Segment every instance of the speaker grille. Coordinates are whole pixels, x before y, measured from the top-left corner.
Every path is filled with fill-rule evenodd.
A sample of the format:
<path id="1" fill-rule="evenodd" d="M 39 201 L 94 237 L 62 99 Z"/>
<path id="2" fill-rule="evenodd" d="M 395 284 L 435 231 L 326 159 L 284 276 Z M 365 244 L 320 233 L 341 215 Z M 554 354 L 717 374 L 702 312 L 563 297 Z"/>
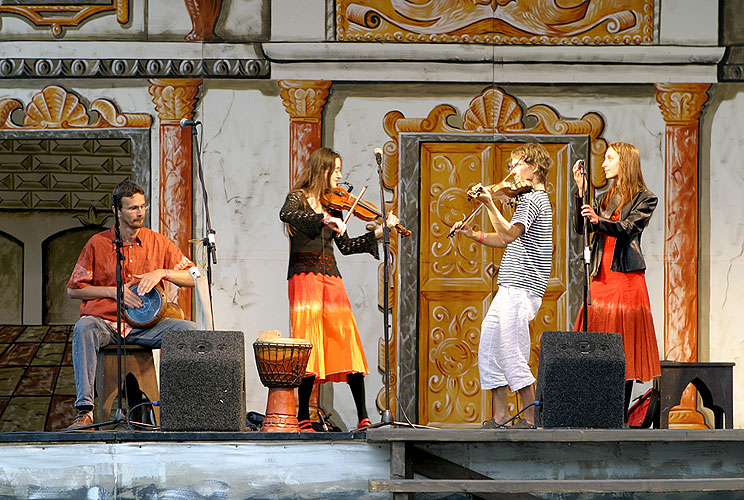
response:
<path id="1" fill-rule="evenodd" d="M 239 331 L 198 331 L 168 331 L 163 334 L 160 369 L 161 429 L 175 431 L 244 431 L 246 419 L 245 402 L 245 368 L 244 335 Z"/>
<path id="2" fill-rule="evenodd" d="M 621 334 L 615 333 L 550 331 L 542 334 L 536 393 L 536 399 L 542 403 L 536 410 L 536 422 L 539 427 L 619 428 L 623 426 L 624 408 L 625 359 Z"/>

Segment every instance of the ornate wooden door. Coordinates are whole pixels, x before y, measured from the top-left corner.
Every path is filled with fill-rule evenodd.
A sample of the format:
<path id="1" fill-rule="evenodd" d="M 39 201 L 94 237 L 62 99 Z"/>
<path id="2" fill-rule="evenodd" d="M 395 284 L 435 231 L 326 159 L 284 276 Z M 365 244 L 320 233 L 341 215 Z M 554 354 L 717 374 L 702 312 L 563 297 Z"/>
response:
<path id="1" fill-rule="evenodd" d="M 465 190 L 477 182 L 485 185 L 498 183 L 507 175 L 510 153 L 520 143 L 428 142 L 421 145 L 421 178 L 420 189 L 421 227 L 419 251 L 419 424 L 447 427 L 475 427 L 491 416 L 490 392 L 481 392 L 477 363 L 477 352 L 481 323 L 496 290 L 496 279 L 503 249 L 492 249 L 462 236 L 446 237 L 451 225 L 474 208 L 477 202 L 467 202 Z M 532 352 L 530 364 L 536 375 L 540 334 L 544 331 L 562 329 L 566 324 L 564 297 L 568 280 L 566 265 L 568 212 L 565 173 L 568 169 L 568 149 L 565 144 L 545 144 L 554 160 L 554 167 L 549 170 L 547 188 L 554 211 L 554 248 L 551 278 L 538 316 L 532 323 Z M 492 230 L 486 211 L 482 209 L 473 222 L 476 229 Z M 516 412 L 516 401 L 513 395 L 509 397 L 512 410 Z M 508 220 L 514 211 L 507 209 L 504 213 Z"/>

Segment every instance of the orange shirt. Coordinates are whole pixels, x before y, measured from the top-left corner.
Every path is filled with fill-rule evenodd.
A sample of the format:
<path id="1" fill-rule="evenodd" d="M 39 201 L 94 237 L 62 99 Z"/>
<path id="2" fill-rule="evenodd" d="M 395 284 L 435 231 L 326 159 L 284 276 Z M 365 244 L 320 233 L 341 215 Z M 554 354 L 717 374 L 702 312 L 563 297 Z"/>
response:
<path id="1" fill-rule="evenodd" d="M 159 269 L 183 270 L 195 266 L 170 239 L 147 228 L 141 228 L 133 244 L 123 244 L 122 251 L 124 258 L 122 265 L 122 277 L 125 284 L 131 281 L 135 276 Z M 116 286 L 116 265 L 115 232 L 112 228 L 95 235 L 87 242 L 78 259 L 67 286 L 72 289 L 79 289 L 89 286 Z M 102 317 L 116 330 L 116 300 L 107 298 L 82 300 L 80 312 L 82 316 L 91 316 Z M 132 329 L 127 323 L 122 323 L 124 336 Z"/>

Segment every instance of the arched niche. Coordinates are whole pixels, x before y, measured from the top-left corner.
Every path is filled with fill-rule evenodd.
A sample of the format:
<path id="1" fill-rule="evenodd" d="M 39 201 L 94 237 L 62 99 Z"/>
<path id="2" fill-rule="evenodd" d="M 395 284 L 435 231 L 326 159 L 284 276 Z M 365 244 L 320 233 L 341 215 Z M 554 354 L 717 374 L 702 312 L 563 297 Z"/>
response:
<path id="1" fill-rule="evenodd" d="M 22 324 L 23 272 L 24 246 L 22 242 L 11 235 L 0 230 L 0 282 L 4 284 L 0 289 L 0 324 Z"/>
<path id="2" fill-rule="evenodd" d="M 88 226 L 65 230 L 52 235 L 43 241 L 42 245 L 43 303 L 43 324 L 47 325 L 66 324 L 74 324 L 80 316 L 80 301 L 69 299 L 66 292 L 68 282 L 75 264 L 86 242 L 95 234 L 105 229 L 103 226 L 95 227 Z"/>

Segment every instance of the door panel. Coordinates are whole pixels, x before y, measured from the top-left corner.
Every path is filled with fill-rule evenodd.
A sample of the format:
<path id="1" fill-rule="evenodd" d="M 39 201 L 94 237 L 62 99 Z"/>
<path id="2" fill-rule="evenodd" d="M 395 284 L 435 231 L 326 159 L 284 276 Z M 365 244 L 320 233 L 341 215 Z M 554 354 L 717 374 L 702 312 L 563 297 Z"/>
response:
<path id="1" fill-rule="evenodd" d="M 421 228 L 419 251 L 419 424 L 443 427 L 475 427 L 491 416 L 490 393 L 481 393 L 477 365 L 477 353 L 481 322 L 496 290 L 496 276 L 504 249 L 493 249 L 461 236 L 447 238 L 450 226 L 472 211 L 478 202 L 467 202 L 466 189 L 479 182 L 488 185 L 500 182 L 508 173 L 509 154 L 520 143 L 428 142 L 421 145 L 421 182 L 420 186 Z M 566 168 L 567 158 L 566 146 L 561 144 L 545 144 L 556 165 L 549 171 L 547 188 L 554 211 L 554 246 L 553 269 L 541 309 L 531 325 L 533 344 L 530 364 L 536 375 L 539 340 L 542 332 L 566 324 L 566 318 L 561 313 L 566 287 L 566 217 L 557 217 L 557 213 L 566 214 L 565 192 L 556 193 L 557 185 L 564 192 L 566 183 L 560 172 Z M 478 230 L 491 229 L 486 210 L 481 208 L 471 224 Z M 510 407 L 516 412 L 516 401 L 511 394 Z M 513 209 L 504 209 L 507 220 L 512 217 Z M 562 200 L 556 208 L 555 199 Z"/>

